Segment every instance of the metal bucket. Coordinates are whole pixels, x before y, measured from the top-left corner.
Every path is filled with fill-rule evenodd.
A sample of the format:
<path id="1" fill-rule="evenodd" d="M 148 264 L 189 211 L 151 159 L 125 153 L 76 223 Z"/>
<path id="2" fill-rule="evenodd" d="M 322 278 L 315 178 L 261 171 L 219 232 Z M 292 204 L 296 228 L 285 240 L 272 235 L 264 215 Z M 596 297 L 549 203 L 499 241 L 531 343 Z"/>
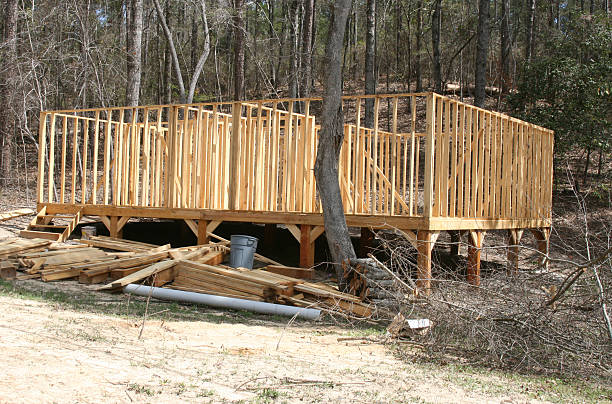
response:
<path id="1" fill-rule="evenodd" d="M 96 228 L 95 226 L 85 226 L 81 228 L 81 238 L 84 239 L 88 239 L 94 236 L 96 236 L 97 233 Z"/>
<path id="2" fill-rule="evenodd" d="M 257 248 L 258 239 L 254 237 L 246 235 L 231 235 L 230 256 L 230 266 L 236 268 L 240 267 L 250 269 L 252 269 L 253 265 L 254 255 Z"/>

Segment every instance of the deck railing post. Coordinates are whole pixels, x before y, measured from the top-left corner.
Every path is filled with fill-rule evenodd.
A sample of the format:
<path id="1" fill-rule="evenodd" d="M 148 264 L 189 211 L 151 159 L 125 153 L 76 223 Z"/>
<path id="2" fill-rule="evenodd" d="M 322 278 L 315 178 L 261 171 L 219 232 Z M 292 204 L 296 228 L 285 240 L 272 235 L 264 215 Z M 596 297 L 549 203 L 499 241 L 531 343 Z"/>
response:
<path id="1" fill-rule="evenodd" d="M 40 115 L 39 130 L 39 139 L 38 172 L 37 195 L 37 202 L 42 204 L 44 197 L 44 179 L 46 156 L 46 123 L 47 113 L 41 111 Z"/>
<path id="2" fill-rule="evenodd" d="M 426 122 L 426 140 L 425 161 L 424 184 L 424 206 L 423 215 L 426 217 L 432 217 L 434 177 L 434 144 L 435 122 L 434 118 L 436 113 L 435 108 L 435 93 L 432 92 L 427 95 Z"/>
<path id="3" fill-rule="evenodd" d="M 240 184 L 239 172 L 240 156 L 240 138 L 241 128 L 242 106 L 242 102 L 235 102 L 232 106 L 232 128 L 230 144 L 230 154 L 229 177 L 229 210 L 235 210 L 239 206 L 237 202 L 238 192 Z"/>
<path id="4" fill-rule="evenodd" d="M 168 123 L 167 144 L 168 152 L 167 167 L 165 183 L 166 187 L 165 192 L 166 197 L 165 204 L 166 207 L 175 207 L 175 189 L 176 185 L 175 178 L 175 171 L 176 161 L 175 150 L 176 130 L 177 106 L 171 104 L 168 109 Z"/>

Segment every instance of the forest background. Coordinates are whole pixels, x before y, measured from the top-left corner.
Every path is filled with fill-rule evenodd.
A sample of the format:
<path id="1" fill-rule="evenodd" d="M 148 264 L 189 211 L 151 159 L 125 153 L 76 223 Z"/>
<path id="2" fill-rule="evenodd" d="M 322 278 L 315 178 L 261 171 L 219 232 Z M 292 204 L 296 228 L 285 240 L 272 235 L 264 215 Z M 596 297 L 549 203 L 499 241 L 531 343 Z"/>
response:
<path id="1" fill-rule="evenodd" d="M 36 147 L 39 112 L 44 110 L 285 97 L 309 97 L 323 94 L 325 45 L 331 16 L 330 0 L 108 0 L 104 1 L 82 0 L 3 0 L 0 71 L 0 137 L 2 144 L 0 177 L 4 183 L 18 181 L 35 165 L 32 153 Z M 556 169 L 573 168 L 576 189 L 595 181 L 597 187 L 610 188 L 610 93 L 612 85 L 612 37 L 609 0 L 353 0 L 344 40 L 343 65 L 344 94 L 387 93 L 434 90 L 485 107 L 502 111 L 555 130 Z"/>

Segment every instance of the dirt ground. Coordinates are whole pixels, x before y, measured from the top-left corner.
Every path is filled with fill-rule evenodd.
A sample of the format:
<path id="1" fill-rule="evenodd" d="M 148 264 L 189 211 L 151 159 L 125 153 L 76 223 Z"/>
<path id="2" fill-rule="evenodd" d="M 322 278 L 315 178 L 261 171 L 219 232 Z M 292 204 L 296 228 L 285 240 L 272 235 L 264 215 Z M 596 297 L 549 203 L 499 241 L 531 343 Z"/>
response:
<path id="1" fill-rule="evenodd" d="M 493 374 L 468 374 L 471 383 L 465 383 L 454 367 L 434 367 L 398 360 L 385 345 L 356 340 L 338 341 L 343 338 L 368 333 L 367 329 L 360 332 L 332 325 L 302 322 L 288 326 L 284 322 L 245 318 L 240 323 L 205 319 L 198 321 L 176 321 L 150 317 L 142 328 L 143 318 L 139 316 L 116 316 L 71 309 L 50 302 L 27 299 L 7 294 L 0 296 L 0 350 L 3 354 L 0 363 L 0 374 L 4 375 L 0 384 L 0 403 L 123 402 L 365 402 L 498 402 L 511 403 L 536 402 L 520 384 L 508 383 L 504 376 Z"/>
<path id="2" fill-rule="evenodd" d="M 147 309 L 143 300 L 95 292 L 73 281 L 46 284 L 36 281 L 8 282 L 0 281 L 0 376 L 0 403 L 130 403 L 137 402 L 166 403 L 185 402 L 312 403 L 435 402 L 464 403 L 612 402 L 612 390 L 609 386 L 585 381 L 571 381 L 558 378 L 518 374 L 469 366 L 459 360 L 426 362 L 412 352 L 411 346 L 384 343 L 384 327 L 335 323 L 330 318 L 321 321 L 288 323 L 288 319 L 272 318 L 241 312 L 229 312 L 152 301 Z M 0 239 L 15 235 L 32 217 L 24 217 L 0 224 Z"/>

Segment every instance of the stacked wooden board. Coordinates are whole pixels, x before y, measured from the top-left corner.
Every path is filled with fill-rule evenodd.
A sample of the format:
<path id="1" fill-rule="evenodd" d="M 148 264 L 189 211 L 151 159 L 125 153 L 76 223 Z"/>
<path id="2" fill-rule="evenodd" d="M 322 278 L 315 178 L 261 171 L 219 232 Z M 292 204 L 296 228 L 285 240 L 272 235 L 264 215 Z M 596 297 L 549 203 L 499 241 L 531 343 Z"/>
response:
<path id="1" fill-rule="evenodd" d="M 200 293 L 319 309 L 330 312 L 359 317 L 371 317 L 372 309 L 358 297 L 340 292 L 334 287 L 321 282 L 312 282 L 313 271 L 303 268 L 286 267 L 259 255 L 263 261 L 273 262 L 266 267 L 250 270 L 243 268 L 232 268 L 222 264 L 229 251 L 229 242 L 214 243 L 173 249 L 168 245 L 162 246 L 98 236 L 76 241 L 76 244 L 59 243 L 40 239 L 11 239 L 0 242 L 0 270 L 3 278 L 29 279 L 38 278 L 45 282 L 69 279 L 75 279 L 84 284 L 106 283 L 98 290 L 119 291 L 128 284 L 141 283 Z"/>

